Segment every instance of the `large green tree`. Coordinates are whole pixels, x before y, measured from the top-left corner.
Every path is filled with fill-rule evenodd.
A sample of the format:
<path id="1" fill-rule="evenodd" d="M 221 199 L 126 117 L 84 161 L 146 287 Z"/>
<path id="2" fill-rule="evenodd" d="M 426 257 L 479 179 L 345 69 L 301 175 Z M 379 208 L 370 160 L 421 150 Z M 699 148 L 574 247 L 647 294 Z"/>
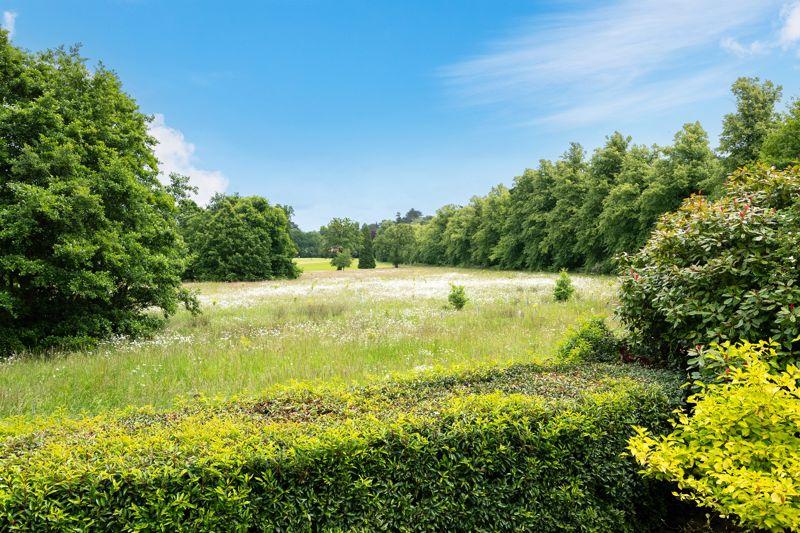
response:
<path id="1" fill-rule="evenodd" d="M 373 247 L 373 237 L 370 227 L 365 224 L 362 228 L 362 239 L 363 239 L 361 251 L 358 262 L 358 269 L 374 269 L 376 265 Z"/>
<path id="2" fill-rule="evenodd" d="M 409 224 L 390 222 L 388 221 L 381 225 L 374 242 L 377 255 L 382 260 L 391 262 L 396 268 L 402 263 L 408 263 L 413 261 L 416 242 L 416 236 L 415 227 Z"/>
<path id="3" fill-rule="evenodd" d="M 357 253 L 361 247 L 361 236 L 359 223 L 348 218 L 333 218 L 328 224 L 320 229 L 323 245 L 327 254 L 334 255 L 338 252 L 345 249 Z"/>
<path id="4" fill-rule="evenodd" d="M 158 179 L 157 161 L 153 153 L 154 140 L 148 134 L 148 118 L 139 111 L 135 101 L 123 92 L 117 75 L 102 66 L 88 69 L 77 49 L 29 53 L 10 45 L 6 32 L 0 32 L 0 235 L 0 349 L 4 353 L 26 346 L 78 346 L 112 334 L 137 334 L 155 327 L 181 303 L 192 302 L 180 285 L 186 251 L 177 229 L 174 198 Z M 147 311 L 154 307 L 161 311 L 160 316 Z"/>
<path id="5" fill-rule="evenodd" d="M 295 278 L 299 272 L 293 260 L 297 250 L 289 235 L 289 221 L 285 209 L 270 205 L 266 199 L 257 196 L 243 197 L 236 195 L 216 195 L 194 224 L 193 233 L 185 235 L 194 256 L 187 273 L 187 278 L 201 280 L 248 281 L 288 277 Z"/>
<path id="6" fill-rule="evenodd" d="M 731 89 L 737 101 L 737 111 L 724 117 L 719 150 L 723 154 L 725 170 L 729 173 L 738 168 L 757 161 L 764 141 L 775 127 L 778 118 L 775 107 L 781 97 L 782 88 L 767 80 L 763 82 L 758 78 L 741 77 L 735 81 Z"/>
<path id="7" fill-rule="evenodd" d="M 800 162 L 800 99 L 793 101 L 788 112 L 781 116 L 780 122 L 767 136 L 761 148 L 761 160 L 769 164 L 775 165 L 781 168 Z"/>

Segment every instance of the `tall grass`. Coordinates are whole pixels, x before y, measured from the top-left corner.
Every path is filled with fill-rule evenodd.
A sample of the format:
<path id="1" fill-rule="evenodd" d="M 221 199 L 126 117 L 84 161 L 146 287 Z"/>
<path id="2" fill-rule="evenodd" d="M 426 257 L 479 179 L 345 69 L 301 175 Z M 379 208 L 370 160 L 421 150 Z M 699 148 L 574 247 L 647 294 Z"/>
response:
<path id="1" fill-rule="evenodd" d="M 360 382 L 392 371 L 471 360 L 532 361 L 552 355 L 565 329 L 591 316 L 610 314 L 611 278 L 585 278 L 577 298 L 564 304 L 551 301 L 552 276 L 544 276 L 544 286 L 532 288 L 528 275 L 427 268 L 367 272 L 305 274 L 301 280 L 255 284 L 196 284 L 204 296 L 205 312 L 197 318 L 182 312 L 172 319 L 166 330 L 154 339 L 139 341 L 117 340 L 90 351 L 42 357 L 24 356 L 0 363 L 0 415 L 94 412 L 130 405 L 168 406 L 176 397 L 196 394 L 227 396 L 257 391 L 269 385 L 294 380 L 336 380 Z M 433 288 L 422 297 L 412 292 L 399 293 L 392 283 L 415 284 L 429 283 L 455 272 L 466 285 L 470 302 L 460 313 L 446 308 L 447 283 L 440 298 Z M 482 284 L 509 281 L 500 288 Z"/>

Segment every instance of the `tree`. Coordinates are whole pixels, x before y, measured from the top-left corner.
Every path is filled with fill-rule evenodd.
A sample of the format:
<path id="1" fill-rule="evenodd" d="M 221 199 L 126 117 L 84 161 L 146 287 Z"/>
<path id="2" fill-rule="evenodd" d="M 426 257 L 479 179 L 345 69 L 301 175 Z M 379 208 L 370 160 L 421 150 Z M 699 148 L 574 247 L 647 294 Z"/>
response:
<path id="1" fill-rule="evenodd" d="M 481 214 L 474 232 L 471 238 L 471 262 L 476 265 L 483 266 L 493 266 L 497 264 L 497 259 L 494 251 L 501 237 L 506 215 L 507 205 L 510 197 L 508 189 L 502 185 L 496 185 L 485 197 L 472 199 Z"/>
<path id="2" fill-rule="evenodd" d="M 135 101 L 123 92 L 119 78 L 101 65 L 90 71 L 76 48 L 32 54 L 11 46 L 6 32 L 0 32 L 0 255 L 0 352 L 6 353 L 24 347 L 81 346 L 112 334 L 139 334 L 156 328 L 182 301 L 194 309 L 197 304 L 181 287 L 185 248 L 177 229 L 175 202 L 169 189 L 159 183 L 157 161 L 153 153 L 154 140 L 147 134 L 148 118 L 139 111 Z"/>
<path id="3" fill-rule="evenodd" d="M 324 256 L 325 253 L 322 236 L 318 231 L 311 231 L 305 232 L 298 228 L 290 228 L 289 233 L 298 250 L 298 257 L 317 257 Z"/>
<path id="4" fill-rule="evenodd" d="M 405 216 L 400 217 L 398 212 L 397 222 L 406 223 L 412 223 L 417 221 L 422 218 L 422 212 L 416 209 L 412 208 L 406 212 Z"/>
<path id="5" fill-rule="evenodd" d="M 375 249 L 380 259 L 390 261 L 396 269 L 400 263 L 410 263 L 414 255 L 416 240 L 415 230 L 413 226 L 408 224 L 396 223 L 387 221 L 381 227 L 375 239 Z"/>
<path id="6" fill-rule="evenodd" d="M 759 78 L 750 78 L 742 77 L 735 81 L 731 89 L 737 99 L 737 112 L 724 116 L 719 150 L 725 157 L 723 161 L 727 173 L 758 160 L 762 145 L 777 123 L 776 104 L 781 99 L 782 88 L 767 80 L 762 83 Z"/>
<path id="7" fill-rule="evenodd" d="M 605 145 L 593 154 L 587 176 L 586 192 L 583 203 L 577 214 L 577 237 L 576 250 L 584 259 L 584 266 L 592 270 L 603 271 L 609 271 L 609 259 L 602 233 L 599 227 L 600 220 L 607 196 L 617 183 L 617 179 L 622 170 L 631 141 L 631 137 L 626 137 L 615 131 L 607 140 Z"/>
<path id="8" fill-rule="evenodd" d="M 186 236 L 194 256 L 187 275 L 190 279 L 228 281 L 251 281 L 278 278 L 296 278 L 300 272 L 292 260 L 297 250 L 288 233 L 289 220 L 284 209 L 270 205 L 266 199 L 257 196 L 243 197 L 236 195 L 216 195 L 196 225 L 194 233 Z"/>
<path id="9" fill-rule="evenodd" d="M 784 168 L 790 165 L 800 163 L 800 99 L 793 102 L 788 113 L 782 116 L 779 124 L 769 133 L 762 146 L 760 159 L 769 164 Z"/>
<path id="10" fill-rule="evenodd" d="M 373 248 L 373 244 L 372 233 L 370 229 L 366 224 L 362 228 L 362 235 L 363 239 L 361 251 L 359 256 L 358 267 L 360 269 L 374 269 L 376 266 L 375 258 Z"/>
<path id="11" fill-rule="evenodd" d="M 323 226 L 320 231 L 324 247 L 329 255 L 345 249 L 353 251 L 357 251 L 360 249 L 361 235 L 358 223 L 348 218 L 333 218 L 327 226 Z"/>
<path id="12" fill-rule="evenodd" d="M 545 218 L 545 232 L 539 248 L 543 256 L 550 258 L 549 268 L 560 269 L 577 267 L 583 265 L 584 259 L 577 249 L 578 214 L 583 204 L 586 188 L 588 166 L 585 160 L 585 152 L 579 143 L 571 143 L 570 148 L 555 165 L 553 188 L 554 205 Z"/>
<path id="13" fill-rule="evenodd" d="M 554 166 L 550 161 L 542 160 L 537 170 L 527 169 L 522 175 L 515 178 L 514 186 L 511 190 L 507 210 L 507 215 L 503 229 L 503 233 L 494 252 L 500 266 L 511 269 L 540 269 L 549 266 L 549 257 L 541 253 L 540 244 L 546 233 L 546 223 L 547 215 L 556 203 L 553 194 Z"/>
<path id="14" fill-rule="evenodd" d="M 642 195 L 652 184 L 654 173 L 653 167 L 659 159 L 661 151 L 658 147 L 632 146 L 625 155 L 616 183 L 603 202 L 603 209 L 598 221 L 598 226 L 607 254 L 612 258 L 621 253 L 637 250 L 643 245 L 652 228 L 649 220 L 644 222 L 642 212 Z"/>
<path id="15" fill-rule="evenodd" d="M 336 267 L 337 271 L 340 271 L 351 266 L 352 262 L 352 257 L 349 250 L 345 249 L 337 253 L 331 260 L 331 265 Z"/>
<path id="16" fill-rule="evenodd" d="M 450 219 L 459 208 L 453 205 L 446 205 L 438 209 L 434 217 L 422 226 L 419 232 L 419 238 L 414 255 L 414 259 L 426 264 L 441 265 L 446 264 L 446 243 L 444 234 Z"/>
<path id="17" fill-rule="evenodd" d="M 469 205 L 458 208 L 449 219 L 445 227 L 443 238 L 446 264 L 465 266 L 470 265 L 472 252 L 471 245 L 472 235 L 475 233 L 480 215 L 480 202 L 474 201 Z"/>

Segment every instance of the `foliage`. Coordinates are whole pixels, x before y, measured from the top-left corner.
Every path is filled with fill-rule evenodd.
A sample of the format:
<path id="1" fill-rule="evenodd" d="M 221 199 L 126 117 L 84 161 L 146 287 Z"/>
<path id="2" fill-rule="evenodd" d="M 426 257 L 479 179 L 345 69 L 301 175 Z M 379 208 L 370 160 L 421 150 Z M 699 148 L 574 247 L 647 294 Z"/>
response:
<path id="1" fill-rule="evenodd" d="M 687 350 L 693 346 L 726 341 L 771 339 L 779 344 L 778 354 L 783 362 L 796 357 L 800 327 L 800 270 L 797 265 L 800 242 L 800 166 L 780 171 L 761 165 L 735 172 L 729 179 L 725 196 L 713 203 L 702 197 L 691 197 L 677 212 L 664 216 L 646 246 L 639 253 L 623 258 L 619 316 L 640 344 L 640 350 L 676 368 L 685 368 Z"/>
<path id="2" fill-rule="evenodd" d="M 609 363 L 619 361 L 620 355 L 621 341 L 608 327 L 602 317 L 595 317 L 585 322 L 576 330 L 569 334 L 559 348 L 559 356 L 561 360 L 568 362 L 605 362 Z"/>
<path id="3" fill-rule="evenodd" d="M 335 257 L 331 259 L 331 265 L 336 267 L 337 271 L 340 271 L 351 266 L 352 262 L 352 257 L 349 250 L 345 249 L 337 253 Z"/>
<path id="4" fill-rule="evenodd" d="M 761 160 L 769 164 L 784 168 L 790 165 L 796 165 L 800 163 L 800 100 L 795 100 L 792 104 L 790 110 L 783 116 L 778 124 L 767 136 L 761 148 Z"/>
<path id="5" fill-rule="evenodd" d="M 629 441 L 630 451 L 644 467 L 644 473 L 657 478 L 676 482 L 682 497 L 726 516 L 736 517 L 744 527 L 776 531 L 800 530 L 800 369 L 790 364 L 783 372 L 773 373 L 769 362 L 778 356 L 766 343 L 733 345 L 727 343 L 722 346 L 712 346 L 711 350 L 728 359 L 742 361 L 742 366 L 731 366 L 720 383 L 695 382 L 701 391 L 689 398 L 694 414 L 680 413 L 670 434 L 655 438 L 645 429 L 637 427 L 637 435 Z"/>
<path id="6" fill-rule="evenodd" d="M 732 91 L 737 101 L 737 112 L 724 116 L 719 149 L 725 156 L 724 161 L 725 170 L 729 172 L 758 160 L 764 141 L 774 128 L 778 118 L 774 107 L 781 98 L 782 88 L 767 80 L 762 82 L 757 78 L 749 78 L 741 77 L 733 83 Z"/>
<path id="7" fill-rule="evenodd" d="M 379 260 L 391 262 L 396 268 L 402 263 L 409 263 L 413 261 L 416 238 L 416 233 L 413 225 L 389 222 L 385 222 L 380 227 L 377 233 L 374 244 L 376 254 Z"/>
<path id="8" fill-rule="evenodd" d="M 422 212 L 414 208 L 412 208 L 407 211 L 405 215 L 401 216 L 399 212 L 396 215 L 395 221 L 399 223 L 412 223 L 417 221 L 424 217 L 423 216 Z"/>
<path id="9" fill-rule="evenodd" d="M 246 530 L 267 527 L 282 531 L 427 530 L 641 531 L 659 526 L 664 494 L 660 485 L 640 478 L 632 461 L 622 455 L 633 423 L 658 431 L 678 404 L 674 376 L 640 369 L 598 365 L 560 368 L 519 365 L 418 373 L 360 388 L 292 386 L 255 397 L 222 402 L 194 398 L 175 411 L 129 410 L 85 418 L 5 419 L 0 426 L 0 530 Z"/>
<path id="10" fill-rule="evenodd" d="M 676 209 L 688 195 L 702 191 L 716 196 L 722 188 L 722 169 L 717 157 L 710 147 L 707 132 L 697 123 L 689 123 L 676 133 L 673 144 L 665 147 L 632 145 L 631 138 L 615 132 L 588 160 L 582 147 L 574 142 L 556 162 L 543 160 L 536 169 L 529 169 L 515 179 L 513 188 L 496 187 L 485 197 L 474 197 L 467 206 L 443 206 L 430 220 L 420 224 L 415 254 L 416 260 L 427 264 L 476 266 L 536 270 L 578 269 L 605 272 L 612 270 L 615 255 L 640 249 L 661 214 Z"/>
<path id="11" fill-rule="evenodd" d="M 180 277 L 185 265 L 185 249 L 175 223 L 176 210 L 171 192 L 159 182 L 152 138 L 147 133 L 148 118 L 140 113 L 134 100 L 124 93 L 117 75 L 102 66 L 90 71 L 76 49 L 29 54 L 11 45 L 6 32 L 0 32 L 0 173 L 3 177 L 0 183 L 0 355 L 25 347 L 70 346 L 84 345 L 113 334 L 139 334 L 150 331 L 175 311 L 181 301 L 192 304 L 192 297 L 180 287 Z M 145 312 L 155 307 L 161 314 Z"/>
<path id="12" fill-rule="evenodd" d="M 297 253 L 298 257 L 310 258 L 317 257 L 323 257 L 325 253 L 322 236 L 318 231 L 311 231 L 305 232 L 295 226 L 289 230 L 289 234 L 298 251 Z"/>
<path id="13" fill-rule="evenodd" d="M 466 294 L 464 285 L 459 285 L 451 284 L 450 287 L 451 287 L 450 291 L 448 295 L 448 301 L 451 307 L 457 310 L 461 310 L 466 304 L 469 300 Z"/>
<path id="14" fill-rule="evenodd" d="M 362 228 L 362 236 L 363 240 L 358 262 L 358 269 L 374 269 L 376 265 L 375 257 L 373 247 L 373 239 L 371 229 L 365 225 Z"/>
<path id="15" fill-rule="evenodd" d="M 185 278 L 196 280 L 225 281 L 250 281 L 279 278 L 297 278 L 299 271 L 293 260 L 297 250 L 289 234 L 289 220 L 285 210 L 279 206 L 273 206 L 265 199 L 257 196 L 243 197 L 236 195 L 215 195 L 206 209 L 199 210 L 187 224 L 184 234 L 193 256 Z"/>
<path id="16" fill-rule="evenodd" d="M 554 288 L 553 294 L 555 301 L 561 302 L 568 301 L 572 297 L 575 292 L 575 288 L 569 275 L 566 270 L 562 270 L 557 279 Z"/>
<path id="17" fill-rule="evenodd" d="M 320 234 L 322 238 L 325 253 L 333 256 L 343 250 L 349 250 L 356 253 L 360 251 L 362 238 L 358 222 L 356 222 L 348 218 L 333 218 L 328 224 L 320 229 Z"/>

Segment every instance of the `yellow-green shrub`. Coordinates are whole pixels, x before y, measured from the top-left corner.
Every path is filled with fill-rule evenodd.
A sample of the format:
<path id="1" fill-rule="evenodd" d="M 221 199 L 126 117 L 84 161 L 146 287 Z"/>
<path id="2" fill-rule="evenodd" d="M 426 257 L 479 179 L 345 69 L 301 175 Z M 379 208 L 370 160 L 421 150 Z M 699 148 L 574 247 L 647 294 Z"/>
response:
<path id="1" fill-rule="evenodd" d="M 671 434 L 661 437 L 652 437 L 646 429 L 638 428 L 636 437 L 630 440 L 630 450 L 651 477 L 676 481 L 683 498 L 737 519 L 745 526 L 779 531 L 786 529 L 800 531 L 800 369 L 789 364 L 784 372 L 772 373 L 770 364 L 776 357 L 773 348 L 764 343 L 755 345 L 744 343 L 738 346 L 727 344 L 711 348 L 724 354 L 724 358 L 738 363 L 730 367 L 720 382 L 707 384 L 696 382 L 701 391 L 688 399 L 694 407 L 693 416 L 680 413 Z"/>
<path id="2" fill-rule="evenodd" d="M 620 360 L 621 341 L 613 331 L 608 327 L 603 318 L 595 317 L 581 324 L 579 328 L 569 333 L 559 347 L 558 354 L 563 361 L 576 362 L 616 362 Z"/>
<path id="3" fill-rule="evenodd" d="M 418 374 L 362 388 L 296 387 L 274 390 L 260 397 L 227 401 L 193 400 L 172 411 L 132 410 L 83 419 L 11 419 L 0 422 L 0 530 L 256 530 L 279 531 L 328 530 L 443 530 L 630 531 L 648 527 L 643 518 L 657 519 L 662 501 L 659 486 L 638 476 L 633 461 L 621 455 L 635 423 L 658 431 L 679 402 L 674 374 L 608 365 L 561 368 L 518 365 Z"/>

